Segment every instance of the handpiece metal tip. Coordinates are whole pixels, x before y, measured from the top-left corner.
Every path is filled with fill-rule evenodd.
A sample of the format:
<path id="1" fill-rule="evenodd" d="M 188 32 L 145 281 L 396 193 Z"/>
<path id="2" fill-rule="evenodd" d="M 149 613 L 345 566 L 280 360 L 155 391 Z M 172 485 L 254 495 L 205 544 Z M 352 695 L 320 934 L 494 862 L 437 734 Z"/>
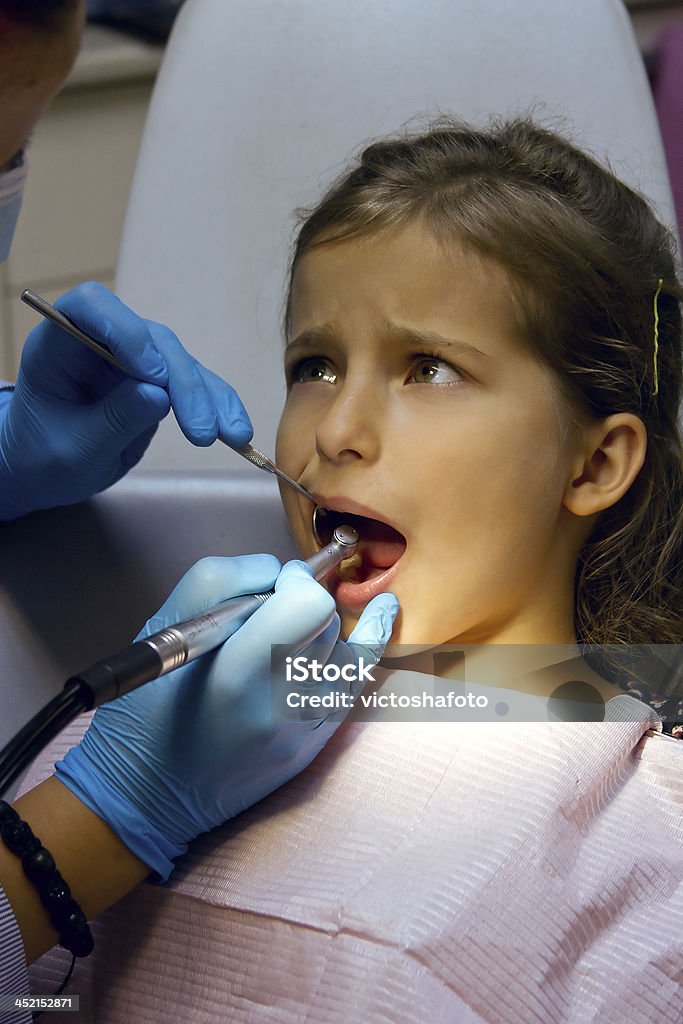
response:
<path id="1" fill-rule="evenodd" d="M 352 555 L 359 542 L 359 535 L 356 529 L 346 524 L 338 525 L 334 530 L 332 539 L 348 548 L 347 555 Z"/>

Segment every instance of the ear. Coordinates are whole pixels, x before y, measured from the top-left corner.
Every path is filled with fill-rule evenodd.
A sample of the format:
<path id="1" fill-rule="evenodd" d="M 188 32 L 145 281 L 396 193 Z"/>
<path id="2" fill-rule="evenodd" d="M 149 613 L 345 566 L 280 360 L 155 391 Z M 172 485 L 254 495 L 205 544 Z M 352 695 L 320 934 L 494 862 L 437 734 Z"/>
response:
<path id="1" fill-rule="evenodd" d="M 643 465 L 647 449 L 647 431 L 641 420 L 632 413 L 614 414 L 587 428 L 581 435 L 577 443 L 580 447 L 572 464 L 570 477 L 563 498 L 563 505 L 576 516 L 588 516 L 613 506 L 629 489 Z"/>

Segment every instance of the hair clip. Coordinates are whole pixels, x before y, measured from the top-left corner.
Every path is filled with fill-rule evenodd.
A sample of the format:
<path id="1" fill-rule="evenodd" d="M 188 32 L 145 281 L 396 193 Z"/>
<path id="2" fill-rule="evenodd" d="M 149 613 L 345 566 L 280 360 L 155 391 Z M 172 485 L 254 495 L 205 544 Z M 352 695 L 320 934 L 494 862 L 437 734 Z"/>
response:
<path id="1" fill-rule="evenodd" d="M 659 277 L 657 288 L 654 297 L 653 305 L 654 317 L 654 386 L 653 395 L 658 395 L 658 373 L 657 366 L 658 344 L 658 326 L 659 322 L 658 305 L 658 300 L 663 284 L 663 279 Z"/>

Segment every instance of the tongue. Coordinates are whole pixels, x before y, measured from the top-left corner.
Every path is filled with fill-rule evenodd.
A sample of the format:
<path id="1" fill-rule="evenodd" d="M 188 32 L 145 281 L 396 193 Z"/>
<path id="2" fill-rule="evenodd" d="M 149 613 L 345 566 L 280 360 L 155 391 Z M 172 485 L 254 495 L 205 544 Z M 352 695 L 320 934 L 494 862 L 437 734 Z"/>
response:
<path id="1" fill-rule="evenodd" d="M 402 555 L 405 550 L 406 544 L 405 538 L 391 527 L 375 520 L 363 519 L 359 524 L 360 541 L 359 546 L 359 551 L 363 559 L 363 565 L 378 568 L 387 568 L 393 565 Z"/>

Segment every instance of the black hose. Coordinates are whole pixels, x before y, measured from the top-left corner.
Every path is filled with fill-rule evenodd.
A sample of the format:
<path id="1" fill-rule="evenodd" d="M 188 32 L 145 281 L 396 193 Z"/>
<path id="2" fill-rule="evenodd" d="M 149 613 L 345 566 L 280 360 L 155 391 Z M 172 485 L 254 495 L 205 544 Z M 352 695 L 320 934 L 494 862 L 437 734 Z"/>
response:
<path id="1" fill-rule="evenodd" d="M 0 752 L 0 798 L 4 795 L 9 786 L 29 765 L 46 745 L 71 721 L 79 714 L 91 707 L 78 681 L 69 681 L 64 688 L 28 722 Z"/>

